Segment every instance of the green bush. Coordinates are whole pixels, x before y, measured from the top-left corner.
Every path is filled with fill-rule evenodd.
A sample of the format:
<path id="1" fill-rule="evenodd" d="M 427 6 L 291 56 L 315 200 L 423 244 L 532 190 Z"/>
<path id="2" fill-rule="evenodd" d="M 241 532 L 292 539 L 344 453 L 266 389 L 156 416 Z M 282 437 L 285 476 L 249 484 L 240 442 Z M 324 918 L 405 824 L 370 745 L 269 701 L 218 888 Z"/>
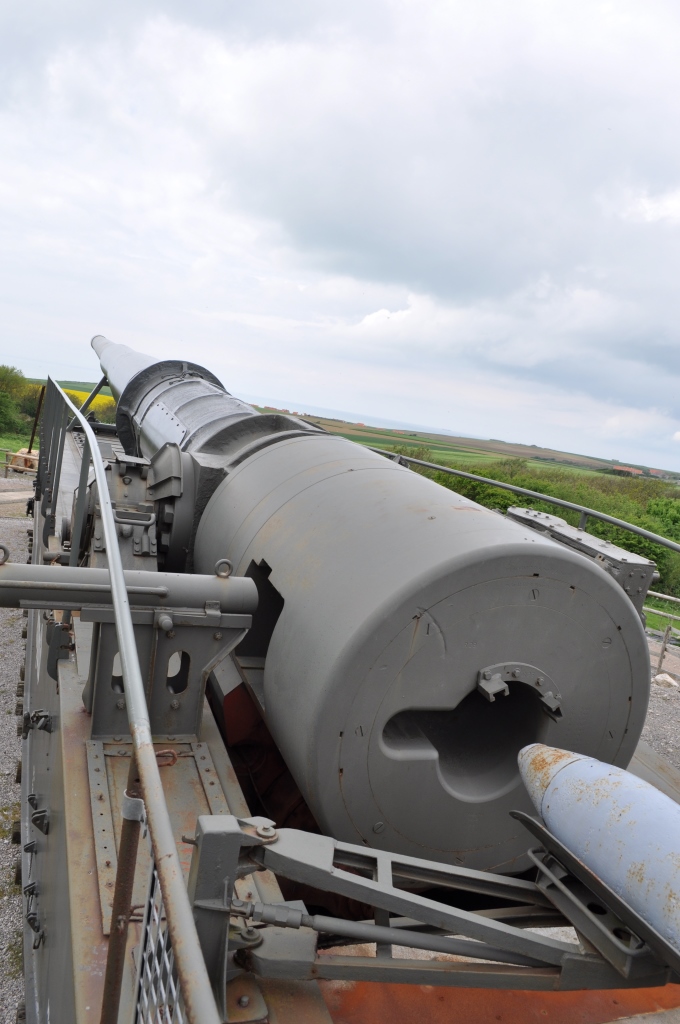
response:
<path id="1" fill-rule="evenodd" d="M 7 365 L 0 365 L 0 432 L 4 437 L 6 446 L 15 450 L 27 444 L 36 410 L 40 387 L 27 381 L 22 372 L 15 367 Z"/>
<path id="2" fill-rule="evenodd" d="M 26 382 L 25 386 L 18 403 L 21 412 L 33 420 L 37 411 L 42 385 Z"/>
<path id="3" fill-rule="evenodd" d="M 16 433 L 20 432 L 23 426 L 15 403 L 8 393 L 0 390 L 0 432 L 5 433 Z"/>
<path id="4" fill-rule="evenodd" d="M 0 367 L 0 391 L 10 397 L 14 402 L 18 403 L 21 399 L 27 384 L 26 380 L 23 373 L 15 367 L 2 364 Z"/>

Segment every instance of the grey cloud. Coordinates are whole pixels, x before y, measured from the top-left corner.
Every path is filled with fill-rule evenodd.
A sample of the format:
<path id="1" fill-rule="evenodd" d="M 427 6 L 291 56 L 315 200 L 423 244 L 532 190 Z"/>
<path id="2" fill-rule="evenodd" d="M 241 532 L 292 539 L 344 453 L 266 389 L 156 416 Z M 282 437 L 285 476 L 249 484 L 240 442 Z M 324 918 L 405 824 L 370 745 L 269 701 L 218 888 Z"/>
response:
<path id="1" fill-rule="evenodd" d="M 292 382 L 306 360 L 360 371 L 382 365 L 455 378 L 475 373 L 517 389 L 518 399 L 554 389 L 592 401 L 680 418 L 677 383 L 680 376 L 679 226 L 669 222 L 645 223 L 623 215 L 626 194 L 670 192 L 680 186 L 680 155 L 674 103 L 680 76 L 665 41 L 677 33 L 677 16 L 668 5 L 622 5 L 621 12 L 648 19 L 638 34 L 586 4 L 572 6 L 566 23 L 562 4 L 546 5 L 547 23 L 532 6 L 491 3 L 475 14 L 468 5 L 396 2 L 333 4 L 311 0 L 241 4 L 202 0 L 192 4 L 123 1 L 106 12 L 83 2 L 7 7 L 0 13 L 1 134 L 0 186 L 7 187 L 15 168 L 25 164 L 27 181 L 14 200 L 0 200 L 5 256 L 2 262 L 5 322 L 33 339 L 52 321 L 67 339 L 109 329 L 128 332 L 131 343 L 179 347 L 202 336 L 207 355 L 250 346 L 262 356 L 289 348 Z M 383 304 L 397 310 L 410 292 L 428 296 L 441 308 L 444 326 L 414 324 L 412 336 L 381 335 L 362 348 L 353 334 L 357 321 Z M 559 299 L 580 288 L 597 295 L 603 310 L 580 317 Z M 446 316 L 478 312 L 482 324 L 454 330 Z M 239 324 L 200 319 L 211 310 L 244 314 Z M 315 404 L 348 407 L 346 399 L 320 397 Z M 245 322 L 254 311 L 282 321 Z M 550 283 L 546 299 L 535 286 L 544 278 Z M 242 378 L 252 393 L 259 389 L 244 369 Z"/>

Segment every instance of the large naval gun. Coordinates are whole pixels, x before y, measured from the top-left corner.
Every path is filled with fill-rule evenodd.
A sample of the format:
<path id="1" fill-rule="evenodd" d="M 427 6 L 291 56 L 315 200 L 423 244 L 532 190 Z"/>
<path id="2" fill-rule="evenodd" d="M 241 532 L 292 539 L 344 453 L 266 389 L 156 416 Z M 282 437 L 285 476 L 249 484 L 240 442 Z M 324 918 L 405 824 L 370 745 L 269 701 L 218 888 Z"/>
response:
<path id="1" fill-rule="evenodd" d="M 80 1022 L 355 1021 L 411 1018 L 414 989 L 441 993 L 419 1019 L 435 1018 L 456 988 L 533 990 L 548 1006 L 550 989 L 579 992 L 581 1020 L 588 1021 L 586 990 L 615 989 L 629 1007 L 661 1006 L 680 967 L 680 952 L 596 877 L 538 820 L 517 760 L 521 749 L 557 749 L 625 770 L 634 755 L 646 715 L 651 673 L 641 611 L 656 569 L 653 562 L 533 509 L 488 510 L 409 468 L 401 459 L 329 434 L 307 418 L 258 411 L 230 394 L 211 372 L 192 362 L 157 360 L 97 336 L 92 343 L 107 383 L 117 403 L 116 426 L 98 423 L 49 380 L 44 404 L 29 565 L 17 565 L 3 548 L 0 604 L 25 608 L 27 640 L 20 725 L 23 740 L 21 870 L 25 901 L 26 1021 Z M 573 942 L 530 930 L 554 924 L 577 927 Z"/>

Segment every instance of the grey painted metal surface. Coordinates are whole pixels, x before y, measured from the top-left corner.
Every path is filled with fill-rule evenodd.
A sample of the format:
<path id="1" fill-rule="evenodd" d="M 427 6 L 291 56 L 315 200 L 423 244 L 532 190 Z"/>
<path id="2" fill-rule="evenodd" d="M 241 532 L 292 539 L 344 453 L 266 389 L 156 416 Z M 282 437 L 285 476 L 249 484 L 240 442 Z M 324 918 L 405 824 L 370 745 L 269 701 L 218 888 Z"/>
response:
<path id="1" fill-rule="evenodd" d="M 680 952 L 680 864 L 678 853 L 680 846 L 680 806 L 647 782 L 621 769 L 575 753 L 535 744 L 521 751 L 519 761 L 522 777 L 536 809 L 551 832 L 578 858 L 676 949 Z"/>
<path id="2" fill-rule="evenodd" d="M 257 588 L 251 579 L 219 578 L 213 574 L 207 576 L 158 573 L 141 570 L 125 570 L 123 576 L 131 607 L 138 608 L 158 605 L 172 609 L 201 608 L 208 602 L 216 604 L 223 613 L 249 613 L 255 610 L 257 603 Z M 61 609 L 61 601 L 80 607 L 93 604 L 111 607 L 114 598 L 107 569 L 62 567 L 57 575 L 52 567 L 39 565 L 24 565 L 8 562 L 0 566 L 0 607 L 29 607 L 33 601 L 44 604 L 47 597 Z"/>
<path id="3" fill-rule="evenodd" d="M 263 659 L 263 715 L 306 801 L 323 831 L 346 840 L 477 867 L 511 872 L 526 867 L 525 838 L 507 814 L 514 807 L 530 809 L 515 766 L 518 749 L 534 739 L 571 747 L 621 765 L 629 763 L 643 724 L 649 692 L 649 663 L 643 630 L 629 599 L 607 574 L 588 558 L 443 488 L 376 453 L 288 417 L 260 416 L 213 384 L 201 370 L 160 364 L 136 372 L 113 343 L 95 342 L 105 372 L 115 377 L 114 389 L 135 396 L 131 422 L 137 450 L 152 460 L 150 475 L 161 482 L 177 513 L 189 496 L 193 512 L 192 569 L 209 574 L 218 556 L 231 559 L 236 575 L 250 575 L 259 584 L 260 605 L 245 655 Z M 150 408 L 160 401 L 185 428 L 176 459 L 146 423 Z M 491 701 L 477 689 L 480 672 L 498 664 L 509 669 L 508 693 Z M 560 700 L 559 716 L 540 697 L 539 679 L 549 679 Z M 532 670 L 535 679 L 512 678 L 513 662 Z M 193 492 L 186 460 L 193 460 Z M 160 459 L 178 464 L 160 471 Z"/>
<path id="4" fill-rule="evenodd" d="M 217 599 L 201 604 L 218 560 L 228 559 L 251 577 L 230 592 L 252 606 L 257 583 L 262 614 L 237 664 L 257 673 L 257 685 L 244 675 L 314 811 L 361 841 L 358 845 L 228 815 L 243 801 L 233 769 L 192 735 L 170 757 L 184 766 L 165 780 L 174 836 L 162 792 L 153 791 L 158 774 L 151 736 L 157 680 L 131 656 L 123 682 L 137 702 L 130 721 L 146 784 L 145 793 L 161 892 L 147 901 L 136 963 L 145 973 L 137 997 L 159 1007 L 167 1001 L 157 987 L 166 954 L 177 959 L 181 989 L 170 998 L 175 1016 L 194 1019 L 215 1020 L 207 975 L 222 1011 L 243 1011 L 241 980 L 248 976 L 254 1014 L 279 1019 L 269 982 L 296 983 L 296 998 L 312 978 L 553 989 L 658 985 L 667 980 L 669 961 L 619 950 L 606 927 L 592 933 L 596 952 L 525 931 L 561 905 L 551 886 L 468 870 L 460 862 L 517 869 L 528 840 L 513 820 L 503 829 L 505 809 L 520 804 L 522 792 L 513 754 L 527 738 L 574 737 L 624 764 L 634 745 L 646 702 L 648 678 L 638 654 L 639 624 L 625 593 L 593 562 L 356 447 L 282 417 L 263 417 L 227 394 L 209 372 L 190 364 L 137 359 L 131 380 L 124 355 L 107 347 L 112 378 L 120 377 L 121 430 L 135 455 L 122 453 L 116 441 L 107 446 L 108 482 L 99 476 L 85 517 L 85 471 L 80 473 L 80 523 L 75 551 L 55 531 L 64 497 L 64 415 L 51 403 L 42 477 L 43 544 L 51 561 L 107 565 L 111 551 L 131 606 L 120 608 L 115 583 L 64 575 L 68 569 L 42 569 L 35 580 L 8 580 L 6 590 L 32 605 L 31 583 L 44 587 L 44 603 L 83 609 L 77 632 L 66 623 L 48 622 L 41 679 L 45 695 L 69 691 L 69 740 L 59 721 L 59 701 L 31 708 L 27 744 L 48 747 L 61 734 L 64 762 L 79 754 L 86 779 L 85 742 L 102 724 L 81 714 L 68 645 L 74 634 L 96 652 L 107 629 L 107 651 L 126 650 L 118 619 L 131 627 L 143 663 L 145 638 L 163 633 L 162 668 L 181 629 L 193 631 L 192 661 L 200 657 L 199 623 L 223 642 L 222 627 L 236 626 Z M 209 810 L 196 836 L 207 889 L 194 900 L 208 973 L 180 889 L 167 874 L 181 814 L 192 828 L 204 796 Z M 284 906 L 272 873 L 264 869 L 328 892 L 368 902 L 375 908 L 375 925 L 306 912 L 301 903 Z M 178 533 L 167 529 L 181 503 L 192 509 L 181 534 L 186 565 L 192 557 L 186 528 L 197 535 L 195 558 L 206 566 L 203 577 L 121 572 L 178 555 Z M 402 887 L 447 886 L 528 903 L 471 914 Z M 505 961 L 494 964 L 391 959 L 391 943 L 427 948 L 431 949 Z M 377 941 L 377 957 L 317 956 L 317 936 Z M 44 803 L 36 793 L 32 828 L 50 823 L 52 851 L 67 818 L 58 799 Z M 97 937 L 111 877 L 105 861 L 86 873 L 94 903 Z M 106 790 L 113 811 L 102 830 L 119 825 L 125 744 L 115 741 L 116 784 Z M 79 799 L 88 824 L 105 792 L 97 783 L 97 758 L 107 750 L 91 743 L 90 801 Z M 53 995 L 71 953 L 50 947 L 48 989 Z M 567 919 L 580 922 L 589 896 L 575 893 Z M 112 690 L 112 668 L 106 660 L 88 671 Z M 229 909 L 265 928 L 241 929 L 229 920 Z M 197 770 L 195 797 L 187 800 L 183 780 Z M 71 814 L 69 855 L 82 853 Z M 226 852 L 201 840 L 227 834 Z M 134 668 L 152 701 L 149 719 Z M 102 466 L 88 434 L 84 454 Z M 187 842 L 181 830 L 180 863 L 186 869 Z M 126 1001 L 134 1001 L 126 955 Z M 40 949 L 56 938 L 49 925 Z M 79 981 L 73 994 L 82 1006 L 84 992 Z M 110 707 L 102 717 L 119 729 Z M 189 680 L 198 702 L 204 690 Z M 112 512 L 122 548 L 111 531 Z"/>
<path id="5" fill-rule="evenodd" d="M 600 922 L 589 910 L 597 896 L 562 869 L 559 885 L 571 884 L 565 915 L 590 942 L 571 941 L 531 929 L 558 912 L 560 894 L 540 880 L 538 884 L 379 852 L 290 829 L 275 830 L 267 819 L 199 815 L 189 881 L 199 934 L 212 977 L 241 967 L 265 978 L 303 979 L 310 977 L 452 985 L 474 985 L 526 989 L 619 988 L 663 985 L 676 967 L 677 954 L 665 946 L 661 957 L 643 943 L 629 947 L 618 937 L 626 931 L 626 919 L 606 914 Z M 232 880 L 256 865 L 272 868 L 278 875 L 359 900 L 375 908 L 375 923 L 351 921 L 308 912 L 302 902 L 268 903 L 234 897 Z M 474 912 L 439 902 L 429 894 L 409 892 L 403 885 L 427 879 L 434 886 L 495 894 L 522 904 L 512 909 Z M 412 955 L 415 948 L 469 958 L 468 964 L 426 962 Z M 377 955 L 372 958 L 338 950 L 356 940 L 377 944 Z M 336 950 L 330 960 L 318 953 L 314 933 L 328 936 L 325 945 Z M 254 924 L 240 934 L 226 914 Z M 392 961 L 392 944 L 402 947 L 401 954 Z M 586 916 L 591 917 L 596 928 L 582 928 Z M 546 864 L 540 862 L 542 874 L 550 873 Z"/>
<path id="6" fill-rule="evenodd" d="M 140 776 L 155 859 L 160 880 L 177 969 L 189 1020 L 203 1024 L 219 1024 L 219 1018 L 209 986 L 209 981 L 197 937 L 163 791 L 154 749 L 142 675 L 140 669 L 124 574 L 116 534 L 116 528 L 104 466 L 90 425 L 54 381 L 49 378 L 46 407 L 46 427 L 51 440 L 42 454 L 47 461 L 45 511 L 54 515 L 67 415 L 75 416 L 88 442 L 97 486 L 108 559 L 108 570 L 114 608 L 122 677 L 124 681 L 126 705 Z M 45 536 L 49 526 L 46 519 Z"/>
<path id="7" fill-rule="evenodd" d="M 62 738 L 57 728 L 50 731 L 32 729 L 22 744 L 22 807 L 29 809 L 30 816 L 22 816 L 22 882 L 24 893 L 24 916 L 33 915 L 24 930 L 24 949 L 26 1016 L 27 1024 L 42 1024 L 47 1020 L 75 1020 L 75 978 L 70 939 L 73 892 L 69 884 L 66 842 L 66 794 L 60 784 L 63 760 Z M 25 713 L 44 709 L 58 721 L 60 701 L 54 684 L 45 671 L 46 651 L 43 644 L 44 624 L 39 613 L 29 611 L 24 706 Z M 46 830 L 35 827 L 31 818 L 34 811 L 47 811 Z"/>
<path id="8" fill-rule="evenodd" d="M 282 431 L 318 433 L 317 427 L 292 417 L 278 415 L 262 416 L 251 406 L 226 392 L 220 381 L 209 370 L 192 363 L 173 360 L 159 362 L 100 336 L 91 341 L 118 402 L 117 430 L 128 454 L 150 457 L 167 443 L 178 444 L 184 451 L 199 451 L 224 454 Z"/>
<path id="9" fill-rule="evenodd" d="M 219 550 L 233 561 L 236 574 L 251 574 L 260 566 L 283 605 L 266 650 L 247 652 L 265 655 L 264 706 L 267 723 L 323 831 L 346 840 L 476 867 L 507 871 L 525 868 L 525 838 L 507 816 L 510 809 L 530 806 L 520 784 L 515 755 L 529 738 L 576 748 L 621 765 L 628 764 L 642 727 L 649 693 L 649 658 L 640 620 L 624 592 L 590 560 L 343 439 L 323 436 L 283 440 L 235 466 L 214 494 L 199 524 L 194 551 L 195 569 L 205 573 Z M 480 670 L 515 661 L 551 678 L 561 698 L 562 718 L 553 720 L 523 681 L 510 682 L 508 695 L 491 703 L 476 691 Z"/>
<path id="10" fill-rule="evenodd" d="M 655 563 L 650 559 L 622 548 L 607 540 L 589 534 L 582 528 L 573 527 L 561 518 L 533 509 L 510 507 L 506 513 L 509 518 L 535 529 L 595 560 L 624 590 L 641 615 L 651 582 L 659 578 Z"/>

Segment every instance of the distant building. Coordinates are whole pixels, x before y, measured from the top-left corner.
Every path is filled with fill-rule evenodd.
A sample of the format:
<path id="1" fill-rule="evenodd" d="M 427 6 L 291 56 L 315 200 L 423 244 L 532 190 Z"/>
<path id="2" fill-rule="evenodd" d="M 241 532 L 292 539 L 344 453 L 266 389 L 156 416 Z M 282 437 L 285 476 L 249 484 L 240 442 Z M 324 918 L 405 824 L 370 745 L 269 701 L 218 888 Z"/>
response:
<path id="1" fill-rule="evenodd" d="M 643 476 L 643 471 L 638 468 L 616 465 L 612 467 L 614 472 L 624 475 L 637 476 Z"/>

